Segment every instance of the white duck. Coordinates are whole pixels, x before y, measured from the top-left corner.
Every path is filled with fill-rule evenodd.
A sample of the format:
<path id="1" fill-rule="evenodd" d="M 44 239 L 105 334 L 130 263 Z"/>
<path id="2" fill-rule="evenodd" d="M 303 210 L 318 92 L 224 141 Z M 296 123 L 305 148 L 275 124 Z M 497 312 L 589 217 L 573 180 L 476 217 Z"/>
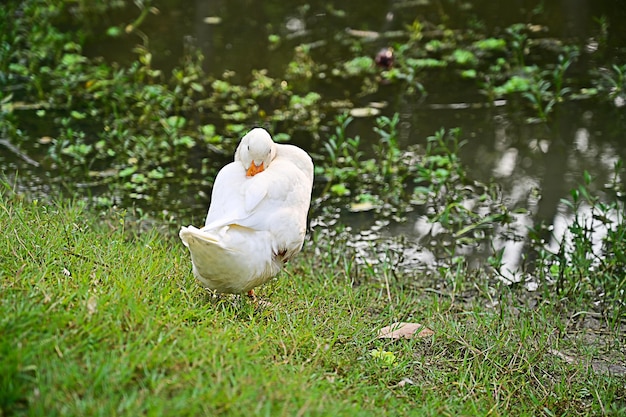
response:
<path id="1" fill-rule="evenodd" d="M 236 151 L 234 161 L 221 169 L 215 179 L 211 201 L 204 228 L 200 229 L 193 226 L 182 227 L 179 234 L 182 241 L 190 250 L 194 275 L 205 287 L 223 293 L 245 293 L 254 296 L 252 289 L 264 283 L 277 274 L 286 262 L 300 251 L 305 237 L 307 215 L 310 203 L 313 180 L 313 164 L 309 155 L 301 149 L 292 145 L 274 143 L 268 132 L 261 128 L 255 128 L 243 137 Z"/>

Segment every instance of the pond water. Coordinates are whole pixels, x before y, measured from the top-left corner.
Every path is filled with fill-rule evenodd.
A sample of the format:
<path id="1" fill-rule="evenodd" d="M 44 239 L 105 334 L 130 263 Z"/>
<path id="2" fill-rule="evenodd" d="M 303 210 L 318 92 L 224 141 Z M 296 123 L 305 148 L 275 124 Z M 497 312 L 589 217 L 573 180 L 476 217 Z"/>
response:
<path id="1" fill-rule="evenodd" d="M 199 47 L 205 56 L 205 70 L 216 77 L 231 69 L 243 82 L 251 70 L 266 68 L 270 74 L 280 74 L 293 57 L 294 45 L 312 43 L 317 60 L 331 62 L 342 59 L 348 47 L 341 39 L 347 36 L 364 37 L 364 52 L 373 57 L 380 49 L 394 42 L 394 34 L 417 21 L 427 21 L 464 31 L 479 27 L 490 33 L 520 22 L 535 24 L 544 42 L 558 44 L 565 41 L 579 45 L 584 52 L 570 72 L 573 78 L 578 71 L 597 65 L 595 51 L 599 36 L 605 36 L 602 60 L 613 54 L 618 64 L 626 55 L 626 2 L 613 0 L 541 2 L 521 0 L 505 2 L 477 1 L 414 0 L 364 3 L 360 1 L 263 1 L 241 0 L 215 1 L 155 1 L 160 13 L 148 17 L 141 29 L 148 35 L 152 49 L 161 52 L 154 56 L 154 67 L 171 68 L 189 43 Z M 564 225 L 573 214 L 560 200 L 569 197 L 570 190 L 583 181 L 583 172 L 588 171 L 595 180 L 592 186 L 598 191 L 615 176 L 614 163 L 626 155 L 626 109 L 623 95 L 601 106 L 589 100 L 574 100 L 561 104 L 546 123 L 529 121 L 529 113 L 503 99 L 490 107 L 473 83 L 453 80 L 443 70 L 420 81 L 427 95 L 410 93 L 393 85 L 380 85 L 373 94 L 363 94 L 361 84 L 339 78 L 315 79 L 311 89 L 321 93 L 324 100 L 350 100 L 356 107 L 368 107 L 372 102 L 383 103 L 382 115 L 400 114 L 399 143 L 402 148 L 425 143 L 426 138 L 441 128 L 461 128 L 465 146 L 461 148 L 461 157 L 472 177 L 485 182 L 496 180 L 508 207 L 527 208 L 530 214 L 519 215 L 515 227 L 523 237 L 526 227 L 542 224 L 551 225 L 557 240 L 562 236 Z M 383 221 L 370 212 L 353 213 L 341 206 L 338 215 L 360 238 L 355 246 L 363 248 L 363 257 L 373 256 L 371 248 L 390 237 L 404 235 L 401 249 L 386 241 L 384 250 L 402 251 L 402 265 L 409 268 L 436 263 L 438 255 L 426 245 L 434 236 L 432 225 L 425 223 L 418 210 L 407 215 L 403 222 Z M 6 144 L 1 146 L 0 167 L 7 174 L 19 169 L 22 186 L 47 191 L 45 175 L 37 167 L 37 150 L 27 150 L 30 160 L 21 157 Z M 136 43 L 137 39 L 122 38 L 91 43 L 85 52 L 91 56 L 102 56 L 111 61 L 125 62 L 135 59 L 127 42 Z M 526 242 L 495 241 L 495 248 L 506 246 L 504 275 L 519 280 L 515 272 L 521 261 Z M 349 126 L 348 134 L 360 136 L 365 146 L 372 135 L 373 118 L 358 118 Z M 311 152 L 319 152 L 321 144 L 305 137 L 295 137 L 297 143 Z M 191 200 L 196 219 L 200 219 L 208 201 Z M 471 251 L 481 263 L 493 248 Z M 316 219 L 322 210 L 315 206 L 313 224 L 328 224 L 328 219 Z M 136 14 L 136 9 L 129 7 L 111 20 Z M 321 130 L 322 141 L 330 132 Z M 156 206 L 163 207 L 165 202 L 156 200 Z"/>

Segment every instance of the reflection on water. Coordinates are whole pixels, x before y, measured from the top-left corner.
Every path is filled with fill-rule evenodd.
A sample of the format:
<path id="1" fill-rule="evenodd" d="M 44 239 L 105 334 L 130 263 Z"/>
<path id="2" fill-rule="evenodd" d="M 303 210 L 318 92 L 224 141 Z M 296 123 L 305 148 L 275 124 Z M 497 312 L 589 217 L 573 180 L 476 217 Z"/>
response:
<path id="1" fill-rule="evenodd" d="M 466 248 L 457 247 L 454 255 L 465 255 L 468 261 L 480 266 L 495 252 L 502 251 L 502 266 L 499 272 L 503 282 L 527 281 L 527 286 L 532 289 L 534 284 L 531 276 L 524 275 L 529 258 L 529 230 L 543 230 L 543 238 L 549 250 L 558 252 L 560 243 L 568 240 L 567 228 L 576 217 L 587 223 L 598 246 L 607 232 L 603 222 L 594 221 L 590 205 L 581 205 L 575 214 L 561 199 L 570 199 L 570 191 L 583 183 L 583 172 L 588 171 L 595 181 L 587 186 L 592 194 L 603 195 L 603 186 L 616 178 L 615 165 L 618 160 L 626 157 L 625 133 L 618 128 L 624 124 L 624 116 L 611 109 L 589 109 L 582 103 L 563 110 L 554 121 L 546 126 L 515 122 L 506 112 L 507 108 L 499 108 L 497 115 L 488 110 L 480 112 L 473 111 L 462 118 L 463 111 L 441 111 L 434 122 L 433 117 L 412 115 L 413 122 L 404 124 L 406 137 L 420 137 L 414 131 L 421 132 L 440 126 L 463 126 L 464 137 L 469 137 L 468 143 L 462 150 L 462 157 L 473 175 L 486 181 L 494 180 L 501 185 L 503 199 L 509 208 L 527 208 L 528 214 L 514 214 L 515 222 L 505 227 L 498 227 L 491 247 Z M 378 244 L 399 235 L 405 236 L 403 261 L 396 265 L 410 271 L 437 266 L 436 260 L 448 256 L 440 251 L 440 244 L 453 246 L 453 242 L 440 242 L 441 225 L 429 223 L 423 215 L 409 215 L 406 222 L 384 228 L 377 234 Z M 369 262 L 378 257 L 384 259 L 386 250 L 375 249 L 371 243 L 375 238 L 370 235 L 361 246 L 361 255 Z M 352 226 L 357 230 L 370 227 L 366 216 L 359 214 Z M 619 220 L 614 212 L 612 220 Z"/>

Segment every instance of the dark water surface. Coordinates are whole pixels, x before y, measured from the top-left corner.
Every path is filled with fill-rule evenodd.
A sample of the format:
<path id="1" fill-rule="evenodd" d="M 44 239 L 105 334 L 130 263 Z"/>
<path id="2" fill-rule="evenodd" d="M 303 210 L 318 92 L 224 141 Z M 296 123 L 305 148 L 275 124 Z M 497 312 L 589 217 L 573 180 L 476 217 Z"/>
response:
<path id="1" fill-rule="evenodd" d="M 151 48 L 162 52 L 155 58 L 155 65 L 166 69 L 175 65 L 185 46 L 191 44 L 200 48 L 206 57 L 205 70 L 216 76 L 233 69 L 242 82 L 252 69 L 268 68 L 270 74 L 280 74 L 292 58 L 294 46 L 305 42 L 317 42 L 316 59 L 331 62 L 345 56 L 346 46 L 337 40 L 347 29 L 388 33 L 402 29 L 416 20 L 443 23 L 449 28 L 467 30 L 479 25 L 491 32 L 519 23 L 532 22 L 545 31 L 544 38 L 556 42 L 563 40 L 576 43 L 589 52 L 577 63 L 579 69 L 596 66 L 593 49 L 601 33 L 599 22 L 603 19 L 608 28 L 604 49 L 596 54 L 623 59 L 626 46 L 626 2 L 605 0 L 515 1 L 498 2 L 490 1 L 459 2 L 418 0 L 378 2 L 348 1 L 312 1 L 199 0 L 155 2 L 160 14 L 148 18 L 142 29 L 149 36 Z M 558 240 L 572 214 L 561 202 L 582 179 L 583 172 L 588 171 L 596 180 L 597 191 L 614 176 L 614 163 L 626 155 L 626 107 L 622 99 L 600 107 L 584 100 L 569 102 L 559 107 L 548 123 L 528 123 L 526 114 L 508 103 L 493 107 L 480 106 L 484 98 L 476 93 L 475 85 L 451 83 L 442 72 L 441 80 L 431 76 L 422 82 L 429 95 L 423 97 L 405 93 L 392 86 L 380 88 L 374 96 L 358 97 L 360 85 L 319 81 L 314 90 L 323 93 L 323 100 L 348 98 L 360 106 L 375 100 L 388 103 L 382 114 L 400 113 L 400 146 L 424 143 L 426 137 L 441 128 L 461 127 L 465 144 L 461 155 L 472 177 L 485 181 L 494 179 L 499 183 L 508 206 L 528 208 L 530 215 L 519 215 L 517 226 L 522 236 L 526 227 L 544 223 L 552 226 Z M 362 238 L 354 245 L 365 247 L 364 255 L 385 236 L 406 235 L 403 262 L 407 267 L 436 261 L 437 255 L 423 245 L 437 233 L 416 214 L 401 223 L 378 223 L 373 214 L 342 211 L 342 221 L 350 225 Z M 24 186 L 46 190 L 45 181 L 33 165 L 0 147 L 0 166 L 5 173 L 19 169 Z M 132 48 L 118 40 L 89 44 L 87 54 L 121 62 L 133 59 Z M 514 271 L 519 264 L 525 242 L 495 241 L 495 248 L 506 246 L 505 267 Z M 365 118 L 352 123 L 349 134 L 359 134 L 367 146 L 373 120 Z M 390 40 L 378 38 L 363 44 L 365 51 L 372 56 Z M 269 35 L 280 35 L 281 43 L 272 48 Z M 314 152 L 313 145 L 305 141 L 300 145 Z"/>

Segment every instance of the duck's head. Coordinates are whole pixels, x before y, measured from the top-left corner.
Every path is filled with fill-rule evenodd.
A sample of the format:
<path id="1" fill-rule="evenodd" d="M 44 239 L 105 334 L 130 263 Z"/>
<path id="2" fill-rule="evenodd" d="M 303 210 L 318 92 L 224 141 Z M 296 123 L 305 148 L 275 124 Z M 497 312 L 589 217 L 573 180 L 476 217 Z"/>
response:
<path id="1" fill-rule="evenodd" d="M 247 176 L 253 176 L 267 169 L 269 165 L 276 155 L 276 146 L 269 133 L 264 128 L 254 128 L 242 138 L 235 155 L 235 160 L 239 160 L 243 165 Z"/>

